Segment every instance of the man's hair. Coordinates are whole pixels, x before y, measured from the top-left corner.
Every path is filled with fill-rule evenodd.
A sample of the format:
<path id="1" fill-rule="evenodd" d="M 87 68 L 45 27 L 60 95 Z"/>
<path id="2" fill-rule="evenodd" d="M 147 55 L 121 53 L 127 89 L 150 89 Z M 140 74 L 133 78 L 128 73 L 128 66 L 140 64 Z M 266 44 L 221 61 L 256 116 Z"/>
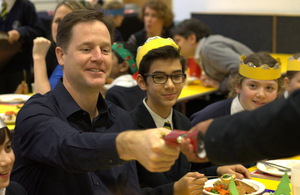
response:
<path id="1" fill-rule="evenodd" d="M 171 36 L 174 37 L 175 35 L 179 35 L 184 37 L 186 40 L 190 35 L 195 34 L 196 36 L 196 40 L 197 42 L 204 37 L 206 37 L 212 34 L 212 33 L 209 27 L 205 25 L 202 21 L 198 20 L 199 19 L 191 18 L 193 19 L 189 19 L 185 20 L 172 28 L 171 31 Z"/>
<path id="2" fill-rule="evenodd" d="M 144 22 L 145 10 L 148 7 L 156 11 L 158 15 L 158 17 L 162 20 L 164 24 L 163 26 L 166 27 L 170 27 L 173 22 L 174 15 L 172 11 L 163 0 L 150 0 L 145 3 L 142 6 L 138 16 L 141 21 Z"/>
<path id="3" fill-rule="evenodd" d="M 171 46 L 167 45 L 169 46 L 164 46 L 156 49 L 150 50 L 143 58 L 140 63 L 139 70 L 139 74 L 141 74 L 146 84 L 147 76 L 145 76 L 146 72 L 147 74 L 152 64 L 157 60 L 180 60 L 180 61 L 182 68 L 182 72 L 185 73 L 185 70 L 186 66 L 184 58 L 180 55 L 180 49 L 176 49 L 175 47 Z"/>
<path id="4" fill-rule="evenodd" d="M 248 62 L 252 62 L 256 67 L 260 67 L 261 65 L 266 64 L 270 67 L 272 68 L 273 67 L 278 63 L 268 52 L 259 52 L 251 54 L 244 59 L 244 63 L 247 64 Z M 230 91 L 228 96 L 231 97 L 235 97 L 237 94 L 235 90 L 237 84 L 240 88 L 242 87 L 242 83 L 243 81 L 246 77 L 243 76 L 238 73 L 235 76 L 230 78 L 228 84 L 229 89 Z M 282 91 L 281 81 L 281 77 L 275 80 L 278 84 L 278 94 L 281 95 Z"/>
<path id="5" fill-rule="evenodd" d="M 65 16 L 59 24 L 58 26 L 57 35 L 57 46 L 61 47 L 66 53 L 70 41 L 73 35 L 73 28 L 76 24 L 89 22 L 98 21 L 102 22 L 107 28 L 110 34 L 111 40 L 111 44 L 113 44 L 115 26 L 112 20 L 101 12 L 97 10 L 85 9 L 87 10 L 77 10 L 70 13 Z"/>

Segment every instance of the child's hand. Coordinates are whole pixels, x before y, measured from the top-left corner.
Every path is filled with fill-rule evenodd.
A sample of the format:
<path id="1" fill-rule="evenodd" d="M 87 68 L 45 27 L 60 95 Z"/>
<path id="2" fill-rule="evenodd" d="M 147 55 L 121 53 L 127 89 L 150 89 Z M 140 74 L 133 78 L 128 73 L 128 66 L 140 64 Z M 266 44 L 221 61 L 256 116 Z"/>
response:
<path id="1" fill-rule="evenodd" d="M 17 94 L 28 94 L 28 87 L 27 83 L 24 82 L 26 81 L 22 81 L 21 84 L 20 83 L 14 93 Z"/>
<path id="2" fill-rule="evenodd" d="M 203 176 L 205 175 L 197 172 L 189 172 L 181 178 L 181 179 L 174 183 L 174 195 L 180 195 L 185 194 L 187 195 L 202 194 L 203 189 L 206 181 L 207 181 L 207 178 Z"/>
<path id="3" fill-rule="evenodd" d="M 206 87 L 214 87 L 218 89 L 220 86 L 220 82 L 209 77 L 205 75 L 202 75 L 199 80 L 200 80 L 203 86 Z"/>
<path id="4" fill-rule="evenodd" d="M 218 167 L 217 170 L 217 174 L 220 176 L 227 173 L 231 173 L 235 174 L 238 179 L 242 179 L 244 178 L 251 179 L 251 175 L 248 169 L 242 165 L 240 164 L 235 164 L 237 165 L 222 166 Z"/>

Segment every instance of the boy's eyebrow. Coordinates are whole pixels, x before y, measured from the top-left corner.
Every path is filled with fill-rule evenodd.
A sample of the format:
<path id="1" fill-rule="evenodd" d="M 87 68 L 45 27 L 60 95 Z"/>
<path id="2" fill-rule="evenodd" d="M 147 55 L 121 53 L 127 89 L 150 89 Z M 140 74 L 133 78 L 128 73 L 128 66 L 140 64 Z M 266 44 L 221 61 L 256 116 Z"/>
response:
<path id="1" fill-rule="evenodd" d="M 153 74 L 157 73 L 158 74 L 162 74 L 160 73 L 167 74 L 165 72 L 161 71 L 156 71 L 151 74 Z M 181 68 L 180 70 L 176 70 L 171 73 L 180 73 L 178 72 L 182 73 L 182 72 Z"/>
<path id="2" fill-rule="evenodd" d="M 6 143 L 6 145 L 11 143 L 11 140 L 8 140 Z"/>

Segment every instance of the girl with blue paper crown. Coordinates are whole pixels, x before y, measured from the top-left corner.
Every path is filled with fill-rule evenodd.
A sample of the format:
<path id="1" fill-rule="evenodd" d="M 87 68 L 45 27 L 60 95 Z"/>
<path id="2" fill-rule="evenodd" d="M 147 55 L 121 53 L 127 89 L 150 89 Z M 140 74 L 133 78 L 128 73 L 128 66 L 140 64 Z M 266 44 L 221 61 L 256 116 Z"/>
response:
<path id="1" fill-rule="evenodd" d="M 287 64 L 287 70 L 286 75 L 284 78 L 284 82 L 285 88 L 288 93 L 288 95 L 295 90 L 300 88 L 300 53 L 296 53 L 298 54 L 295 54 L 291 57 L 290 58 Z"/>
<path id="2" fill-rule="evenodd" d="M 137 48 L 130 44 L 123 42 L 115 42 L 112 47 L 112 69 L 109 78 L 113 79 L 113 81 L 108 88 L 104 98 L 110 101 L 129 112 L 129 111 L 133 110 L 140 101 L 142 99 L 146 96 L 145 92 L 139 88 L 135 79 L 138 72 L 138 68 L 135 60 Z"/>
<path id="3" fill-rule="evenodd" d="M 260 107 L 276 99 L 279 93 L 281 95 L 281 63 L 279 59 L 276 60 L 267 53 L 265 52 L 259 52 L 251 54 L 247 57 L 243 56 L 240 57 L 239 68 L 239 72 L 234 77 L 230 78 L 229 82 L 230 88 L 229 98 L 212 104 L 206 107 L 202 110 L 198 112 L 193 114 L 190 119 L 193 126 L 200 122 L 211 118 L 215 118 L 227 115 L 232 115 L 241 111 L 246 110 L 250 111 Z"/>

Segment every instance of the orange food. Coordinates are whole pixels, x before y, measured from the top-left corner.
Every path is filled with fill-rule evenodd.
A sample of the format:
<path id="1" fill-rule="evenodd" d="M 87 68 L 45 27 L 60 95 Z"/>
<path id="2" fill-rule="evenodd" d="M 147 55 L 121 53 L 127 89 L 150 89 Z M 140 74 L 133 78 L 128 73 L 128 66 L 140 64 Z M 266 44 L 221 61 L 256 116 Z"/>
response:
<path id="1" fill-rule="evenodd" d="M 17 114 L 13 111 L 7 111 L 6 110 L 5 115 L 15 115 Z"/>

